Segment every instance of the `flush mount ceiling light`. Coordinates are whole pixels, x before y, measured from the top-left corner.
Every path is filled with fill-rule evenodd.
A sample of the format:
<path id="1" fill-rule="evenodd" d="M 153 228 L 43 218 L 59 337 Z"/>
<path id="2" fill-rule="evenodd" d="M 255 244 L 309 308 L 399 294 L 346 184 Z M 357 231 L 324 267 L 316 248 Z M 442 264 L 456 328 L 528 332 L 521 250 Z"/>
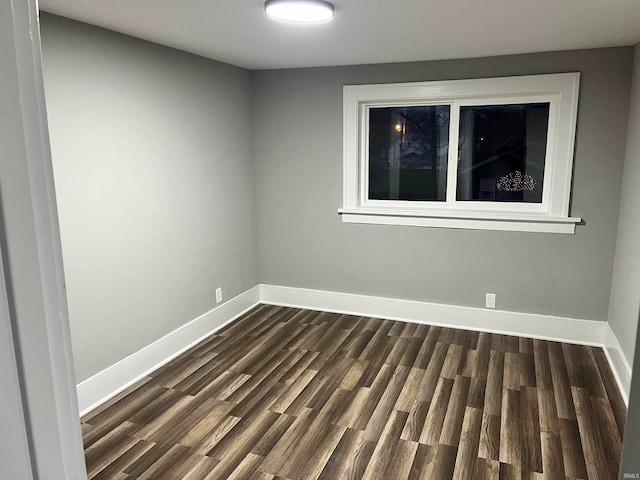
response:
<path id="1" fill-rule="evenodd" d="M 265 3 L 265 12 L 271 17 L 278 20 L 295 23 L 324 23 L 330 21 L 334 15 L 334 6 L 330 2 L 323 0 L 267 0 Z"/>

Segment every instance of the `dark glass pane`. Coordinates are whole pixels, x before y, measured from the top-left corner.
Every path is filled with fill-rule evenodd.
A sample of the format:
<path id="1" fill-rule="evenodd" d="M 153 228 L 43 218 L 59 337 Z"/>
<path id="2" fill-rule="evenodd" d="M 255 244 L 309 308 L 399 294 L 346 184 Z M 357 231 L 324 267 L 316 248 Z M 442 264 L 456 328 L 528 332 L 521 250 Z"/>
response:
<path id="1" fill-rule="evenodd" d="M 535 203 L 541 203 L 546 150 L 549 109 L 549 103 L 534 104 L 460 107 L 460 120 L 457 201 L 497 201 Z"/>
<path id="2" fill-rule="evenodd" d="M 382 200 L 434 201 L 445 201 L 446 194 L 449 123 L 450 106 L 446 105 L 440 106 L 422 106 L 371 108 L 369 114 L 369 199 Z"/>

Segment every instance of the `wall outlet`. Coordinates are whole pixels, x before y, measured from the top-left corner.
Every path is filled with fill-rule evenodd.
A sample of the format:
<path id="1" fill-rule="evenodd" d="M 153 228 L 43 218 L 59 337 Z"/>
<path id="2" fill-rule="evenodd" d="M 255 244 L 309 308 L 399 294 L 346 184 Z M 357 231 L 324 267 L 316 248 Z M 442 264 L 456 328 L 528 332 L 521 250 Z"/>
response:
<path id="1" fill-rule="evenodd" d="M 217 304 L 221 302 L 222 302 L 222 289 L 223 288 L 219 287 L 215 289 L 216 302 Z"/>
<path id="2" fill-rule="evenodd" d="M 486 302 L 485 307 L 489 309 L 495 309 L 496 307 L 496 294 L 492 293 L 487 293 L 486 296 Z"/>

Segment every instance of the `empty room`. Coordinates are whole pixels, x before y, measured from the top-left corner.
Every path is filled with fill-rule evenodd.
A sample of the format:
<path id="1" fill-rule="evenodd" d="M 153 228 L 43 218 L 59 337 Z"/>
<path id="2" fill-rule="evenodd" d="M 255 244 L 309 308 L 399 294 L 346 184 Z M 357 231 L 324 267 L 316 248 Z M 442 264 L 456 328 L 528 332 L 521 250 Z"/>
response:
<path id="1" fill-rule="evenodd" d="M 0 10 L 3 172 L 0 177 L 2 292 L 2 436 L 1 480 L 142 479 L 187 480 L 448 479 L 591 480 L 640 478 L 640 376 L 634 376 L 640 307 L 640 188 L 640 2 L 628 0 L 450 2 L 345 0 L 126 1 L 96 2 L 8 0 Z"/>

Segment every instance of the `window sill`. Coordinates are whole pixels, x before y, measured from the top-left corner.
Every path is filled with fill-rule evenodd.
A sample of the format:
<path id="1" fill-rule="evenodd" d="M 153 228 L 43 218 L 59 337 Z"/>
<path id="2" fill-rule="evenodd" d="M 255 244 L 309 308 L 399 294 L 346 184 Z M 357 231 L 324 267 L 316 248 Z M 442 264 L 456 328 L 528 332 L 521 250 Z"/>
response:
<path id="1" fill-rule="evenodd" d="M 439 211 L 406 210 L 375 208 L 368 208 L 346 209 L 342 208 L 337 210 L 341 216 L 342 222 L 349 223 L 414 226 L 427 227 L 484 230 L 574 234 L 576 224 L 582 222 L 581 218 L 571 217 L 560 217 L 541 214 L 511 214 L 491 212 L 467 211 L 453 211 L 449 212 Z"/>

